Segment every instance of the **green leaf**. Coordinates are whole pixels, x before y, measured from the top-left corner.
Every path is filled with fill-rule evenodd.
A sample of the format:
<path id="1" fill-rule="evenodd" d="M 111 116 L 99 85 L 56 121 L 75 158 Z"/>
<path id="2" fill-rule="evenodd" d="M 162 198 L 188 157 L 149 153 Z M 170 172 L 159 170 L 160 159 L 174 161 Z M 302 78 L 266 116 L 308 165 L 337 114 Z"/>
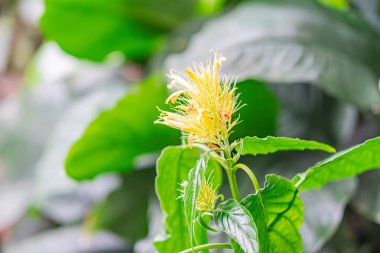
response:
<path id="1" fill-rule="evenodd" d="M 341 10 L 348 10 L 349 8 L 349 4 L 347 0 L 319 0 L 319 2 L 329 7 Z"/>
<path id="2" fill-rule="evenodd" d="M 66 171 L 69 176 L 77 180 L 90 179 L 102 173 L 119 171 L 126 172 L 141 164 L 145 164 L 148 157 L 143 155 L 158 152 L 164 147 L 179 141 L 179 134 L 175 131 L 165 126 L 158 125 L 154 125 L 153 121 L 158 117 L 156 106 L 162 106 L 167 95 L 167 91 L 162 80 L 158 75 L 154 75 L 142 82 L 138 85 L 131 87 L 129 93 L 117 103 L 115 107 L 100 114 L 89 126 L 81 137 L 71 148 L 66 160 Z"/>
<path id="3" fill-rule="evenodd" d="M 234 241 L 240 246 L 243 252 L 252 253 L 259 252 L 258 230 L 256 226 L 255 222 L 250 214 L 246 208 L 238 203 L 236 200 L 230 199 L 218 205 L 217 209 L 214 212 L 214 220 L 217 226 L 223 231 Z M 239 250 L 235 244 L 234 248 Z"/>
<path id="4" fill-rule="evenodd" d="M 187 184 L 184 189 L 184 206 L 185 216 L 189 231 L 191 246 L 193 246 L 193 240 L 194 224 L 196 220 L 198 213 L 196 209 L 196 204 L 202 184 L 202 180 L 206 174 L 206 168 L 209 161 L 210 156 L 210 152 L 208 151 L 201 155 L 195 166 L 195 167 L 191 169 L 188 175 Z"/>
<path id="5" fill-rule="evenodd" d="M 178 189 L 180 188 L 180 183 L 188 179 L 188 175 L 190 171 L 195 165 L 203 151 L 199 148 L 194 147 L 190 148 L 176 146 L 178 147 L 168 147 L 164 149 L 157 163 L 156 191 L 161 204 L 161 208 L 165 216 L 165 226 L 164 233 L 156 238 L 154 243 L 158 251 L 163 253 L 172 252 L 177 252 L 191 247 L 190 242 L 189 230 L 187 224 L 184 209 L 184 203 L 180 197 L 181 193 Z M 206 173 L 213 173 L 214 184 L 219 185 L 222 181 L 222 172 L 218 164 L 214 162 L 209 162 Z M 205 231 L 201 232 L 197 231 L 197 242 L 206 243 Z"/>
<path id="6" fill-rule="evenodd" d="M 98 229 L 111 231 L 123 238 L 128 238 L 128 240 L 135 241 L 145 236 L 148 231 L 147 215 L 148 211 L 148 203 L 152 192 L 155 173 L 153 169 L 145 169 L 143 170 L 135 171 L 124 176 L 121 187 L 110 194 L 103 202 L 98 205 L 92 213 L 94 220 L 94 227 Z M 125 218 L 127 217 L 134 217 L 132 218 Z M 136 189 L 140 189 L 137 192 Z"/>
<path id="7" fill-rule="evenodd" d="M 318 163 L 303 173 L 297 175 L 293 180 L 293 181 L 300 190 L 307 190 L 320 188 L 328 182 L 342 179 L 352 177 L 370 170 L 380 168 L 380 137 L 368 140 L 364 143 L 337 153 L 334 155 Z"/>
<path id="8" fill-rule="evenodd" d="M 173 0 L 167 0 L 163 5 L 161 0 L 147 0 L 143 1 L 135 0 L 114 0 L 110 1 L 100 0 L 45 0 L 45 12 L 41 21 L 41 27 L 46 38 L 56 41 L 65 51 L 77 57 L 98 61 L 103 60 L 107 54 L 116 51 L 120 51 L 129 59 L 141 61 L 145 59 L 158 49 L 162 41 L 164 35 L 169 32 L 179 24 L 193 15 L 193 11 L 196 7 L 196 0 L 191 0 L 179 1 Z"/>
<path id="9" fill-rule="evenodd" d="M 299 230 L 302 224 L 303 218 L 303 204 L 298 192 L 294 185 L 288 180 L 282 177 L 274 175 L 267 175 L 264 188 L 257 193 L 249 196 L 242 200 L 241 204 L 249 211 L 256 223 L 259 236 L 260 248 L 260 253 L 284 253 L 291 252 L 293 253 L 302 252 L 302 239 Z"/>
<path id="10" fill-rule="evenodd" d="M 235 126 L 230 139 L 238 139 L 249 135 L 253 135 L 263 137 L 275 134 L 278 112 L 278 103 L 276 98 L 272 92 L 270 91 L 265 83 L 253 80 L 246 80 L 248 81 L 238 82 L 236 85 L 238 89 L 239 97 L 239 101 L 245 105 L 238 113 L 240 116 L 240 123 Z"/>
<path id="11" fill-rule="evenodd" d="M 317 85 L 330 95 L 365 109 L 380 105 L 380 96 L 377 85 L 380 68 L 380 37 L 373 32 L 364 21 L 351 14 L 326 8 L 313 1 L 295 0 L 282 1 L 274 0 L 257 0 L 243 3 L 227 14 L 218 17 L 206 23 L 198 33 L 194 35 L 187 48 L 183 53 L 170 57 L 166 63 L 168 69 L 174 68 L 181 69 L 193 61 L 203 58 L 208 55 L 211 47 L 217 49 L 226 56 L 227 61 L 223 67 L 224 71 L 243 80 L 252 78 L 282 85 L 293 83 L 307 83 Z"/>
<path id="12" fill-rule="evenodd" d="M 302 140 L 297 138 L 277 137 L 269 136 L 265 138 L 251 137 L 245 137 L 243 140 L 243 146 L 242 155 L 250 154 L 251 155 L 257 155 L 261 154 L 263 155 L 278 152 L 276 151 L 295 150 L 318 150 L 325 151 L 330 153 L 335 152 L 335 149 L 328 145 L 314 141 Z M 236 148 L 238 151 L 240 148 L 240 144 Z"/>

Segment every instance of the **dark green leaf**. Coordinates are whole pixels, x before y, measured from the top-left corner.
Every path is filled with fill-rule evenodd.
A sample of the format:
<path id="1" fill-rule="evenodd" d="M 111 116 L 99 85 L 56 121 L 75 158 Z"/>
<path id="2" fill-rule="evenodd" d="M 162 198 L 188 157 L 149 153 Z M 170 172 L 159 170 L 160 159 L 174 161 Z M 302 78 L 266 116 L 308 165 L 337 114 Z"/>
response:
<path id="1" fill-rule="evenodd" d="M 352 205 L 360 214 L 364 216 L 368 219 L 377 223 L 380 224 L 380 169 L 375 171 L 371 171 L 364 174 L 359 177 L 359 186 L 356 192 L 352 201 Z"/>
<path id="2" fill-rule="evenodd" d="M 254 221 L 252 217 L 246 208 L 239 204 L 236 200 L 230 199 L 218 205 L 218 206 L 214 213 L 214 218 L 216 225 L 230 237 L 234 241 L 238 243 L 242 250 L 247 253 L 254 253 L 259 252 L 258 230 Z M 239 250 L 235 244 L 234 248 Z"/>
<path id="3" fill-rule="evenodd" d="M 355 178 L 346 180 L 329 183 L 322 188 L 316 190 L 306 191 L 300 193 L 304 206 L 305 213 L 304 220 L 300 231 L 303 238 L 303 253 L 309 253 L 320 252 L 325 243 L 331 239 L 336 232 L 342 221 L 346 206 L 350 200 L 357 188 L 357 184 Z"/>
<path id="4" fill-rule="evenodd" d="M 277 99 L 276 98 L 263 82 L 251 80 L 240 82 L 237 85 L 239 96 L 239 101 L 245 105 L 238 113 L 240 116 L 240 122 L 234 129 L 231 138 L 234 139 L 242 138 L 249 135 L 253 135 L 263 137 L 275 134 L 277 121 L 278 107 Z"/>
<path id="5" fill-rule="evenodd" d="M 378 31 L 380 31 L 380 1 L 378 0 L 351 0 L 350 2 L 361 15 L 365 18 L 367 22 L 373 26 Z"/>
<path id="6" fill-rule="evenodd" d="M 245 137 L 243 140 L 243 146 L 242 155 L 251 154 L 249 155 L 267 154 L 274 153 L 278 151 L 291 150 L 319 150 L 329 152 L 335 152 L 335 149 L 328 145 L 314 141 L 301 140 L 297 138 L 277 137 L 269 136 L 265 138 L 251 137 Z M 236 149 L 239 150 L 241 144 L 239 144 Z"/>
<path id="7" fill-rule="evenodd" d="M 135 171 L 124 176 L 123 182 L 120 188 L 110 194 L 101 204 L 97 206 L 93 212 L 95 222 L 94 226 L 98 229 L 105 229 L 119 235 L 123 238 L 134 241 L 147 235 L 148 229 L 147 216 L 149 196 L 151 196 L 155 174 L 153 169 L 145 169 L 143 170 Z"/>
<path id="8" fill-rule="evenodd" d="M 178 142 L 179 136 L 176 131 L 164 126 L 158 125 L 154 125 L 153 121 L 158 117 L 156 106 L 162 106 L 167 95 L 167 91 L 160 76 L 155 75 L 142 82 L 137 86 L 133 87 L 125 97 L 119 101 L 113 109 L 103 112 L 92 122 L 79 140 L 72 146 L 70 151 L 66 160 L 66 171 L 69 176 L 77 180 L 93 178 L 99 174 L 108 172 L 121 171 L 126 172 L 131 170 L 145 159 L 148 159 L 140 155 L 156 153 L 166 146 Z"/>
<path id="9" fill-rule="evenodd" d="M 301 82 L 315 84 L 331 95 L 365 109 L 380 105 L 380 95 L 377 87 L 380 68 L 380 38 L 367 26 L 365 22 L 348 13 L 328 9 L 313 1 L 293 0 L 284 1 L 272 0 L 257 0 L 243 3 L 232 11 L 209 22 L 194 36 L 185 52 L 171 58 L 167 61 L 168 69 L 172 68 L 181 69 L 194 60 L 202 59 L 209 54 L 210 48 L 218 49 L 229 59 L 224 66 L 224 71 L 243 80 L 252 78 L 282 84 Z"/>
<path id="10" fill-rule="evenodd" d="M 241 201 L 241 204 L 246 207 L 256 222 L 259 235 L 260 249 L 260 253 L 286 253 L 290 252 L 295 253 L 302 253 L 302 239 L 299 230 L 302 224 L 303 218 L 303 206 L 302 201 L 299 196 L 298 191 L 290 181 L 279 176 L 273 175 L 267 175 L 266 180 L 265 187 L 254 195 L 250 195 Z"/>
<path id="11" fill-rule="evenodd" d="M 201 149 L 194 147 L 192 149 L 184 147 L 169 147 L 164 149 L 158 161 L 157 166 L 156 191 L 161 204 L 161 207 L 166 216 L 164 234 L 156 238 L 154 243 L 158 251 L 163 253 L 172 252 L 178 252 L 190 247 L 190 238 L 184 210 L 184 205 L 182 199 L 179 199 L 181 194 L 179 190 L 180 186 L 179 184 L 188 178 L 189 171 L 193 168 L 202 153 Z M 210 162 L 208 167 L 206 173 L 210 173 L 213 171 L 215 185 L 221 184 L 221 180 L 222 176 L 220 167 L 214 162 Z M 205 231 L 197 231 L 197 241 L 204 244 L 206 240 Z"/>
<path id="12" fill-rule="evenodd" d="M 193 15 L 196 1 L 192 0 L 179 1 L 173 0 L 167 0 L 163 5 L 161 0 L 114 0 L 110 1 L 98 0 L 45 0 L 45 12 L 41 21 L 41 26 L 46 38 L 56 41 L 65 51 L 75 56 L 92 60 L 103 60 L 107 54 L 116 51 L 122 52 L 128 59 L 137 60 L 144 60 L 154 52 L 160 45 L 163 35 L 171 31 L 174 27 Z"/>
<path id="13" fill-rule="evenodd" d="M 303 173 L 296 176 L 293 180 L 294 182 L 300 190 L 307 190 L 319 188 L 328 182 L 342 179 L 352 177 L 370 170 L 380 168 L 380 137 L 368 140 L 364 143 L 340 152 L 318 163 Z"/>

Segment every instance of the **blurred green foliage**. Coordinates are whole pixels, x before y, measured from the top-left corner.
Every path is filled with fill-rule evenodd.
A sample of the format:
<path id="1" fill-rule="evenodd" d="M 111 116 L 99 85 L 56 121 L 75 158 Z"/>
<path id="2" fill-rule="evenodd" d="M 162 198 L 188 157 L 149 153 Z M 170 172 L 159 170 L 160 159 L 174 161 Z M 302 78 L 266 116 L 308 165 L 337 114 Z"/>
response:
<path id="1" fill-rule="evenodd" d="M 6 112 L 0 111 L 0 140 L 1 160 L 5 165 L 5 175 L 0 175 L 0 199 L 12 199 L 13 206 L 6 204 L 13 216 L 5 215 L 0 203 L 0 232 L 19 222 L 29 203 L 36 201 L 41 209 L 41 219 L 53 220 L 55 224 L 66 228 L 48 232 L 29 240 L 48 244 L 51 240 L 50 235 L 63 239 L 57 245 L 75 241 L 80 233 L 79 227 L 64 227 L 82 222 L 86 212 L 94 215 L 96 229 L 112 231 L 122 238 L 130 252 L 155 252 L 151 246 L 155 233 L 166 226 L 150 212 L 158 213 L 153 190 L 154 164 L 163 146 L 180 144 L 179 133 L 153 124 L 168 93 L 164 74 L 171 68 L 180 69 L 208 56 L 211 48 L 222 51 L 229 59 L 223 71 L 239 78 L 237 85 L 245 107 L 240 110 L 242 123 L 238 125 L 233 137 L 278 135 L 316 139 L 334 145 L 339 150 L 379 135 L 379 119 L 380 97 L 378 86 L 380 74 L 380 1 L 372 0 L 309 0 L 264 1 L 144 0 L 45 0 L 45 11 L 40 22 L 44 39 L 54 41 L 67 53 L 76 58 L 99 62 L 98 66 L 89 68 L 82 65 L 67 67 L 69 60 L 51 56 L 44 65 L 38 54 L 29 67 L 33 71 L 26 83 L 33 83 L 14 104 L 19 118 L 10 120 Z M 380 201 L 377 171 L 360 176 L 359 185 L 353 180 L 330 183 L 325 188 L 302 193 L 301 197 L 305 204 L 305 219 L 301 232 L 304 238 L 304 252 L 356 252 L 369 253 L 375 252 L 380 242 L 355 227 L 359 222 L 374 235 L 379 233 Z M 290 178 L 324 157 L 321 153 L 300 155 L 294 151 L 265 158 L 257 157 L 253 159 L 244 157 L 260 175 L 275 172 Z M 122 75 L 136 79 L 124 89 L 108 90 L 113 82 Z M 56 67 L 64 72 L 59 79 L 45 78 L 38 70 L 54 74 L 54 60 L 66 63 Z M 32 252 L 29 242 L 23 243 L 16 242 L 4 252 Z M 119 186 L 114 182 L 103 182 L 103 173 L 123 172 Z M 92 182 L 75 183 L 61 176 L 66 155 L 66 173 L 76 180 L 92 179 Z M 122 64 L 110 63 L 114 52 L 122 53 Z M 168 214 L 165 235 L 170 235 L 171 222 L 177 218 Z M 32 185 L 36 185 L 37 197 L 30 200 Z M 26 181 L 36 177 L 35 183 L 25 185 L 13 183 Z M 174 179 L 166 182 L 173 190 L 178 188 Z M 62 210 L 69 215 L 73 214 L 70 219 L 61 217 Z M 181 47 L 167 46 L 179 40 Z M 103 111 L 121 97 L 120 101 L 110 109 Z M 372 159 L 359 154 L 364 163 Z M 123 73 L 125 67 L 139 70 Z M 324 211 L 331 213 L 327 218 L 319 215 Z M 341 241 L 351 241 L 349 250 Z M 79 247 L 72 247 L 70 252 L 79 252 Z M 174 204 L 163 211 L 177 209 Z M 98 195 L 94 189 L 100 189 L 104 195 Z M 84 76 L 92 80 L 81 83 Z M 92 93 L 96 89 L 104 98 Z M 335 238 L 322 249 L 336 232 Z M 43 53 L 47 48 L 41 47 L 39 53 Z M 82 128 L 75 124 L 82 120 Z M 89 102 L 99 99 L 99 103 Z M 72 132 L 76 135 L 63 135 Z"/>

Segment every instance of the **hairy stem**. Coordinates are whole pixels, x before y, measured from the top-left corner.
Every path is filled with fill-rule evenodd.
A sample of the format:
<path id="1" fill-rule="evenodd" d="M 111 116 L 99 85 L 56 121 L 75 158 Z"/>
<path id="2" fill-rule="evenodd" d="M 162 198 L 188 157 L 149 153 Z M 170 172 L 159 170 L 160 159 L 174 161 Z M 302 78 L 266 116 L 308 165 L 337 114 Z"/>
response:
<path id="1" fill-rule="evenodd" d="M 197 246 L 180 252 L 181 253 L 188 253 L 197 252 L 203 250 L 211 249 L 224 248 L 229 249 L 227 248 L 232 248 L 230 243 L 213 243 L 211 244 L 206 244 Z"/>
<path id="2" fill-rule="evenodd" d="M 242 169 L 250 178 L 252 182 L 256 192 L 260 191 L 260 186 L 257 179 L 255 175 L 249 167 L 243 164 L 236 164 L 233 168 L 234 173 L 236 173 L 237 169 Z"/>

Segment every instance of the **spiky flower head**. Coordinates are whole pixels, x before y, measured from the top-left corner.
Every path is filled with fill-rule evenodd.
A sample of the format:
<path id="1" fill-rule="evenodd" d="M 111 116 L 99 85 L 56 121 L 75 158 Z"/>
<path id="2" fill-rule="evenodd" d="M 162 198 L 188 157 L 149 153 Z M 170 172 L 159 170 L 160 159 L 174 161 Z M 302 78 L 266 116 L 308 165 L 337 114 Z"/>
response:
<path id="1" fill-rule="evenodd" d="M 203 177 L 201 187 L 196 203 L 196 208 L 198 211 L 207 212 L 211 212 L 211 214 L 214 210 L 214 208 L 218 198 L 217 187 L 216 187 L 212 184 L 211 179 L 207 180 Z"/>
<path id="2" fill-rule="evenodd" d="M 166 103 L 171 104 L 174 112 L 162 111 L 159 119 L 155 123 L 163 124 L 181 130 L 187 138 L 190 147 L 194 142 L 212 145 L 216 145 L 220 147 L 225 145 L 233 127 L 238 123 L 238 117 L 233 117 L 235 112 L 239 109 L 239 104 L 237 100 L 235 81 L 228 77 L 219 73 L 222 62 L 227 59 L 213 50 L 214 55 L 213 63 L 210 59 L 207 63 L 194 64 L 193 68 L 185 69 L 183 73 L 177 73 L 172 70 L 168 76 L 173 81 L 167 86 L 171 89 L 177 89 L 167 98 Z"/>

